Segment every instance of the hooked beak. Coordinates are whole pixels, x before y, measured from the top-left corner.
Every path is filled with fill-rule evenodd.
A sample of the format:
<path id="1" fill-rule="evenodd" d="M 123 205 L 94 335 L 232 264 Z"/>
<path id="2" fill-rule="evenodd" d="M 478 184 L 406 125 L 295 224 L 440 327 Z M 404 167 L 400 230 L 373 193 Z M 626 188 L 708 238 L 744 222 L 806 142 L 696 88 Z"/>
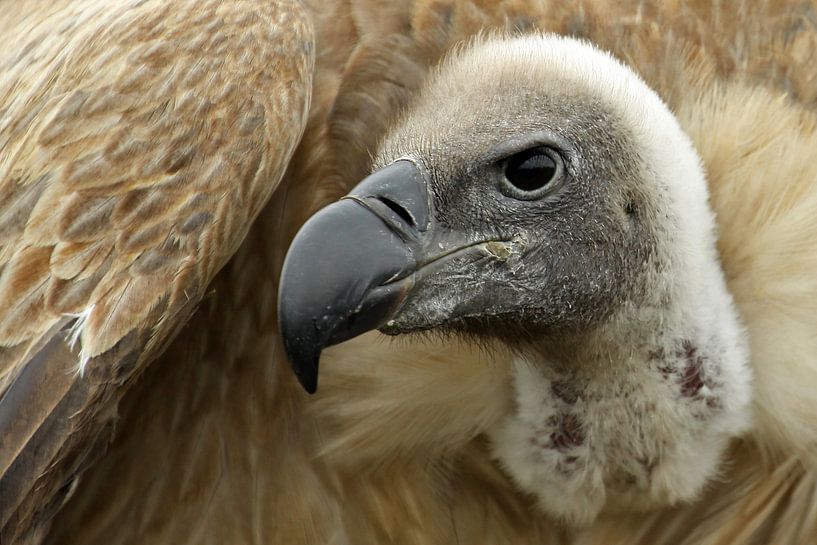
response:
<path id="1" fill-rule="evenodd" d="M 423 263 L 424 247 L 428 246 L 429 202 L 426 179 L 420 169 L 410 160 L 398 160 L 366 178 L 345 197 L 321 210 L 305 223 L 295 237 L 284 262 L 279 289 L 278 310 L 280 329 L 286 353 L 298 379 L 308 393 L 316 392 L 319 360 L 322 349 L 382 326 L 396 313 L 413 285 L 413 275 Z"/>

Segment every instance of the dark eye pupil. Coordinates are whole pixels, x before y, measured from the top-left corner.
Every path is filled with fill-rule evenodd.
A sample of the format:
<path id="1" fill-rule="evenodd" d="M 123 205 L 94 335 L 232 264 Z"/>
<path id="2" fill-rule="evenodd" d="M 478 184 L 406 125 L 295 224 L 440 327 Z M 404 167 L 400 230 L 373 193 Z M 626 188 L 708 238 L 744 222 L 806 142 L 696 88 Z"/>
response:
<path id="1" fill-rule="evenodd" d="M 543 151 L 534 149 L 515 155 L 508 159 L 505 170 L 505 176 L 510 183 L 521 191 L 530 192 L 541 189 L 551 181 L 556 173 L 557 166 L 553 158 Z"/>

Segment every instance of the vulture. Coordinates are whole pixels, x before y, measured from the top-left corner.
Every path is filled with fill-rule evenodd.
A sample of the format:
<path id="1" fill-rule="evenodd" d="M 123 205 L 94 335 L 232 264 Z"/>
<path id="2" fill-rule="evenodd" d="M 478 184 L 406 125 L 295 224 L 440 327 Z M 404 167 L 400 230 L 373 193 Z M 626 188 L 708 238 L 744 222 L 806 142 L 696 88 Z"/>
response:
<path id="1" fill-rule="evenodd" d="M 661 1 L 653 0 L 0 0 L 0 544 L 170 544 L 289 545 L 447 544 L 640 545 L 807 544 L 817 540 L 817 78 L 817 3 L 813 0 Z"/>

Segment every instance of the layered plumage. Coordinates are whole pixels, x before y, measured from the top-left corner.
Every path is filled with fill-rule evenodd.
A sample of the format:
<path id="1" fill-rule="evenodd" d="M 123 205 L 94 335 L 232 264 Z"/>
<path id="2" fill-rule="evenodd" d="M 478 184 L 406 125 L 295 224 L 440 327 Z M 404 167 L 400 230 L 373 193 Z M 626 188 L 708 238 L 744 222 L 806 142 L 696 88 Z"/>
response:
<path id="1" fill-rule="evenodd" d="M 31 1 L 4 5 L 0 28 L 14 45 L 0 58 L 0 137 L 2 353 L 2 486 L 3 542 L 300 543 L 479 543 L 804 543 L 817 533 L 814 387 L 817 383 L 812 316 L 817 295 L 811 270 L 817 257 L 816 169 L 809 159 L 817 147 L 817 75 L 809 60 L 817 49 L 816 6 L 809 2 L 728 5 L 582 2 L 565 5 L 519 2 L 336 3 L 299 9 L 286 3 L 120 3 L 102 10 L 89 0 L 45 7 Z M 626 61 L 667 102 L 702 157 L 720 233 L 718 244 L 726 279 L 748 333 L 754 381 L 751 429 L 733 444 L 719 475 L 690 501 L 642 514 L 609 510 L 583 529 L 565 528 L 540 509 L 495 463 L 485 434 L 513 410 L 510 355 L 454 342 L 383 341 L 372 334 L 327 351 L 318 398 L 306 398 L 284 366 L 274 313 L 278 272 L 289 240 L 306 217 L 365 177 L 378 144 L 449 48 L 489 28 L 512 33 L 539 29 L 582 36 Z M 48 342 L 62 328 L 79 335 L 72 353 L 70 339 Z M 311 91 L 308 120 L 301 121 Z"/>

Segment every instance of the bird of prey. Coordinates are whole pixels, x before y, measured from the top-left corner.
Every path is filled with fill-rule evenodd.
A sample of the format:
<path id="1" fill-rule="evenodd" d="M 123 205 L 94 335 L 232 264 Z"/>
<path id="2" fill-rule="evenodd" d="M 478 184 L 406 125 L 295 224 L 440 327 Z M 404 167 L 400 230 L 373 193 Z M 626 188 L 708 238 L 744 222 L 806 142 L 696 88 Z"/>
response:
<path id="1" fill-rule="evenodd" d="M 817 89 L 817 2 L 807 1 L 502 0 L 0 0 L 0 544 L 453 544 L 813 544 L 817 530 Z"/>

